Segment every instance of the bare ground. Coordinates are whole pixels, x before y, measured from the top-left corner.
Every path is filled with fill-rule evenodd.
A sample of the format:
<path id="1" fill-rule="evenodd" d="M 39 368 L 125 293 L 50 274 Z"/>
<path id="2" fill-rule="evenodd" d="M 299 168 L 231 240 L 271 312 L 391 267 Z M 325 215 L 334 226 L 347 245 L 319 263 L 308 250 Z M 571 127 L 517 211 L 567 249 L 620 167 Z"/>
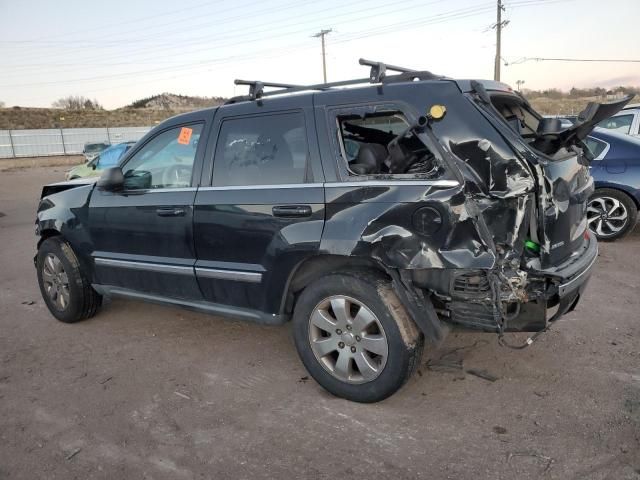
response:
<path id="1" fill-rule="evenodd" d="M 115 300 L 93 319 L 73 326 L 59 323 L 49 315 L 39 295 L 33 263 L 35 240 L 32 221 L 41 184 L 62 179 L 64 168 L 33 168 L 0 174 L 0 337 L 0 479 L 141 478 L 174 479 L 209 478 L 408 478 L 443 479 L 640 479 L 640 247 L 640 229 L 622 242 L 601 245 L 600 263 L 580 306 L 529 348 L 518 352 L 499 347 L 493 334 L 452 332 L 441 346 L 427 348 L 420 371 L 399 393 L 379 404 L 361 405 L 334 398 L 309 379 L 294 350 L 289 327 L 266 327 L 131 301 Z M 493 383 L 454 367 L 462 362 L 464 369 L 483 369 L 498 378 Z"/>
<path id="2" fill-rule="evenodd" d="M 70 167 L 84 163 L 86 161 L 84 155 L 63 155 L 59 156 L 25 157 L 5 159 L 0 159 L 0 172 L 11 171 L 28 168 L 39 167 L 53 167 L 66 166 Z M 59 179 L 64 180 L 63 176 Z"/>

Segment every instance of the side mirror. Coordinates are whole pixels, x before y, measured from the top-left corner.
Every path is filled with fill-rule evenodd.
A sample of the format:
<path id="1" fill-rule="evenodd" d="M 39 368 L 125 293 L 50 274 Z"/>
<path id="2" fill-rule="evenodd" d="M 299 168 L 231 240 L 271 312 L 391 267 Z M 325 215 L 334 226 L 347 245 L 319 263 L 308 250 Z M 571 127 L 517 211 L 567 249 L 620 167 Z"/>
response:
<path id="1" fill-rule="evenodd" d="M 114 191 L 121 190 L 124 185 L 124 176 L 122 171 L 120 167 L 115 167 L 104 170 L 97 182 L 97 187 L 109 191 Z"/>

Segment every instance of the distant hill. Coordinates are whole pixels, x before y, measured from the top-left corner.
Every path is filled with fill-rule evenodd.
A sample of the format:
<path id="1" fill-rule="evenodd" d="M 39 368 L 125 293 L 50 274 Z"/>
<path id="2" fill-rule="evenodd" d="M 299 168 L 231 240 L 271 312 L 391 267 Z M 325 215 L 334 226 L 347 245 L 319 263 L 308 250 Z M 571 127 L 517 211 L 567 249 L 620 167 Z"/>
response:
<path id="1" fill-rule="evenodd" d="M 173 110 L 206 108 L 224 103 L 226 99 L 222 97 L 204 97 L 179 95 L 165 92 L 161 94 L 148 97 L 133 102 L 125 108 L 169 109 Z"/>
<path id="2" fill-rule="evenodd" d="M 187 96 L 168 93 L 163 93 L 138 100 L 127 106 L 113 110 L 66 110 L 55 108 L 34 108 L 20 107 L 0 108 L 0 130 L 15 129 L 77 128 L 144 126 L 151 126 L 177 114 L 222 104 L 227 99 L 220 97 L 207 97 Z"/>

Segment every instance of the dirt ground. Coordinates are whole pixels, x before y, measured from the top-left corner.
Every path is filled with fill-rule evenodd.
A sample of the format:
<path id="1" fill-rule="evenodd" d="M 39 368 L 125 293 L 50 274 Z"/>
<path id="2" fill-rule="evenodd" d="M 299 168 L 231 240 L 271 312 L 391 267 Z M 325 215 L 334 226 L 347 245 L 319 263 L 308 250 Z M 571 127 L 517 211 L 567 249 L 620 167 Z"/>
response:
<path id="1" fill-rule="evenodd" d="M 32 261 L 34 253 L 34 214 L 41 184 L 62 179 L 65 167 L 22 169 L 0 174 L 0 479 L 100 479 L 285 478 L 566 479 L 640 479 L 640 229 L 620 243 L 602 244 L 597 270 L 579 307 L 529 348 L 518 352 L 498 346 L 495 335 L 452 331 L 442 345 L 427 347 L 419 372 L 402 390 L 384 402 L 366 406 L 331 397 L 309 378 L 295 352 L 289 327 L 267 327 L 132 301 L 114 300 L 93 319 L 71 326 L 56 321 L 49 315 L 40 296 Z M 493 382 L 464 372 L 467 368 L 484 370 L 498 378 Z M 527 336 L 515 335 L 510 340 L 523 340 Z"/>
<path id="2" fill-rule="evenodd" d="M 73 166 L 86 162 L 84 155 L 67 155 L 65 156 L 53 156 L 31 157 L 26 157 L 6 159 L 0 159 L 0 172 L 7 172 L 19 170 L 24 168 L 43 167 L 54 167 L 66 166 L 67 171 Z M 64 175 L 62 175 L 61 179 L 64 180 Z M 59 177 L 52 177 L 57 179 Z"/>

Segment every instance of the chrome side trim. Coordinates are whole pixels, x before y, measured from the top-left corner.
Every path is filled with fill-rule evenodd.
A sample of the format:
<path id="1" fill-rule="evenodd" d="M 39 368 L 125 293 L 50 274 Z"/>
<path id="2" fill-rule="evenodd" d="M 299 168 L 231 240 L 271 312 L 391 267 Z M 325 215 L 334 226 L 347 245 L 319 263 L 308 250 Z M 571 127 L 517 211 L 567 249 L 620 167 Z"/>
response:
<path id="1" fill-rule="evenodd" d="M 235 281 L 242 281 L 252 283 L 260 283 L 262 279 L 262 273 L 242 271 L 226 270 L 214 269 L 199 267 L 195 268 L 196 275 L 205 278 L 228 280 Z"/>
<path id="2" fill-rule="evenodd" d="M 329 188 L 352 187 L 361 187 L 378 186 L 382 187 L 391 186 L 411 186 L 454 187 L 459 186 L 459 182 L 456 180 L 376 180 L 352 182 L 334 182 L 324 183 L 325 187 Z"/>
<path id="3" fill-rule="evenodd" d="M 124 193 L 133 193 L 142 194 L 151 193 L 182 192 L 194 192 L 199 189 L 196 187 L 178 187 L 176 188 L 165 188 L 149 189 L 145 189 L 125 190 Z"/>
<path id="4" fill-rule="evenodd" d="M 189 266 L 168 265 L 144 262 L 135 262 L 131 261 L 102 258 L 95 258 L 95 264 L 101 266 L 131 269 L 136 270 L 142 270 L 151 272 L 164 273 L 187 275 L 194 275 L 194 271 L 193 267 Z"/>
<path id="5" fill-rule="evenodd" d="M 351 182 L 338 182 L 293 184 L 259 185 L 216 186 L 199 187 L 199 191 L 222 191 L 245 190 L 282 189 L 311 188 L 325 187 L 330 188 L 350 187 L 387 186 L 422 186 L 445 187 L 454 187 L 459 186 L 458 180 L 444 180 L 370 180 Z M 175 191 L 178 189 L 165 189 L 168 191 Z"/>
<path id="6" fill-rule="evenodd" d="M 324 185 L 318 181 L 314 183 L 296 184 L 284 184 L 262 185 L 245 185 L 223 186 L 212 186 L 202 187 L 198 190 L 203 191 L 217 191 L 240 190 L 252 190 L 275 189 L 285 189 L 306 188 L 321 187 Z"/>
<path id="7" fill-rule="evenodd" d="M 602 141 L 605 143 L 606 146 L 605 147 L 598 157 L 594 158 L 594 160 L 603 160 L 609 152 L 611 145 L 607 142 Z"/>

